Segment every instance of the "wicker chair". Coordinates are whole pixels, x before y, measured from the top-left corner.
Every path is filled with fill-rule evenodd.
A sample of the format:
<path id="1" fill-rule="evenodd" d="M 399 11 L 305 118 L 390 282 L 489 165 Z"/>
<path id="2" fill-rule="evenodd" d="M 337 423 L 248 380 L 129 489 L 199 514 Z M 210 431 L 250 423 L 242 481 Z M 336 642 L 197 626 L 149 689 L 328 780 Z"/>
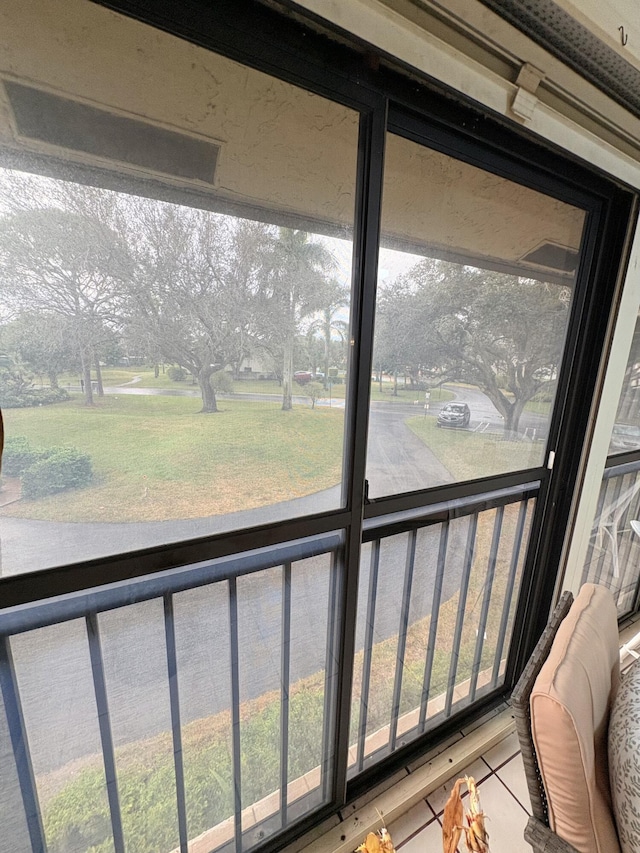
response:
<path id="1" fill-rule="evenodd" d="M 548 656 L 559 626 L 568 613 L 573 602 L 573 594 L 568 591 L 563 593 L 556 608 L 514 690 L 511 699 L 531 803 L 533 813 L 528 822 L 525 832 L 525 839 L 537 853 L 578 853 L 575 848 L 550 829 L 547 803 L 532 737 L 531 715 L 529 700 L 537 677 Z"/>

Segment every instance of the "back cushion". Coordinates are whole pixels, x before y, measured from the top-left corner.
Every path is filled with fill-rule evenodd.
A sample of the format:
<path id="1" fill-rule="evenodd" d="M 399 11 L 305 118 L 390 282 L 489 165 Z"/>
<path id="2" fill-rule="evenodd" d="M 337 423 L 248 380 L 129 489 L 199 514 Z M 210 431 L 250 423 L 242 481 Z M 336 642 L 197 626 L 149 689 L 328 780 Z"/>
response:
<path id="1" fill-rule="evenodd" d="M 560 626 L 549 656 L 536 680 L 530 699 L 533 739 L 548 800 L 550 827 L 582 853 L 619 853 L 620 848 L 612 816 L 607 754 L 607 731 L 611 705 L 620 681 L 617 615 L 612 595 L 606 588 L 593 584 L 584 584 L 568 615 Z"/>
<path id="2" fill-rule="evenodd" d="M 620 687 L 613 705 L 610 721 L 608 743 L 610 777 L 614 812 L 620 843 L 623 853 L 637 853 L 640 849 L 640 790 L 638 783 L 640 776 L 640 660 L 636 662 L 622 677 Z"/>

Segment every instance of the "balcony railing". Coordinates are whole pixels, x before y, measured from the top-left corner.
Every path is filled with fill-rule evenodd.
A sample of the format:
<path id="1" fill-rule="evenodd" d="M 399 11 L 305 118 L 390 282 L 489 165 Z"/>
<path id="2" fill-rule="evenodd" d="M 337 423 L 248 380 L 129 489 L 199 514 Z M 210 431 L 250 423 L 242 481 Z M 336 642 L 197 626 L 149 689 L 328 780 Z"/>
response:
<path id="1" fill-rule="evenodd" d="M 2 612 L 0 619 L 0 680 L 6 725 L 0 728 L 3 757 L 3 837 L 13 850 L 68 851 L 112 848 L 116 851 L 190 849 L 188 840 L 229 818 L 230 836 L 238 850 L 249 848 L 327 800 L 332 759 L 328 723 L 335 716 L 333 691 L 336 573 L 332 566 L 341 547 L 341 536 L 334 534 L 178 570 Z M 277 789 L 277 804 L 259 818 L 249 808 Z M 302 776 L 305 769 L 319 768 L 315 785 L 301 794 L 295 779 Z M 302 727 L 306 709 L 322 721 L 321 731 L 309 737 Z M 136 785 L 151 784 L 157 801 L 146 802 Z M 82 785 L 92 787 L 91 797 L 83 799 Z M 208 792 L 199 788 L 210 771 Z M 6 756 L 12 756 L 13 772 L 9 773 Z M 246 777 L 260 771 L 262 782 Z M 313 625 L 306 609 L 313 602 Z M 316 708 L 304 708 L 311 696 Z M 317 648 L 327 654 L 320 663 Z M 202 757 L 213 748 L 208 764 Z M 299 685 L 292 690 L 292 672 Z"/>
<path id="2" fill-rule="evenodd" d="M 348 774 L 352 777 L 502 686 L 537 486 L 536 482 L 484 496 L 477 496 L 366 523 L 360 572 L 355 658 L 347 661 L 340 656 L 343 535 L 337 532 L 0 611 L 0 753 L 2 760 L 0 802 L 4 844 L 11 849 L 55 853 L 152 850 L 197 853 L 223 848 L 247 850 L 335 802 L 336 733 L 340 717 L 336 688 L 342 667 L 354 670 Z"/>
<path id="3" fill-rule="evenodd" d="M 640 519 L 640 461 L 631 463 L 612 465 L 604 471 L 591 538 L 583 569 L 582 582 L 592 582 L 604 584 L 613 591 L 619 615 L 623 616 L 636 609 L 640 590 L 640 537 L 632 530 L 631 521 Z"/>
<path id="4" fill-rule="evenodd" d="M 366 528 L 360 571 L 360 593 L 357 632 L 357 653 L 354 667 L 350 775 L 354 775 L 425 733 L 501 685 L 538 483 L 533 483 L 450 505 L 431 507 L 428 513 L 378 519 Z"/>

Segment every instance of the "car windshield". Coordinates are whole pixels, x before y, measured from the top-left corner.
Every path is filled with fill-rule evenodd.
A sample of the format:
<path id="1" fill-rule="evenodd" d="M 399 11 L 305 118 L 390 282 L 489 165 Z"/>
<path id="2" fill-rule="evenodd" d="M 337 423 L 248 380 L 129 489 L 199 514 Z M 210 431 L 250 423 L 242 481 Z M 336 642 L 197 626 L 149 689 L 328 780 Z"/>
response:
<path id="1" fill-rule="evenodd" d="M 464 412 L 464 405 L 462 404 L 449 404 L 444 410 L 449 411 L 457 413 Z"/>

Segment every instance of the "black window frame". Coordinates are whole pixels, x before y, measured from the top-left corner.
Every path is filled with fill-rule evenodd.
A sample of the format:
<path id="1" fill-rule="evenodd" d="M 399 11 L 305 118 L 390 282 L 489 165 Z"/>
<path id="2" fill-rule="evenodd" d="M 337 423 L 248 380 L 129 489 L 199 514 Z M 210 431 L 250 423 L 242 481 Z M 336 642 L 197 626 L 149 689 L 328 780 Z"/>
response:
<path id="1" fill-rule="evenodd" d="M 455 720 L 450 729 L 458 728 L 502 699 L 511 688 L 546 621 L 559 565 L 600 365 L 615 304 L 617 279 L 628 234 L 636 215 L 636 198 L 633 190 L 509 123 L 503 116 L 488 113 L 458 93 L 413 71 L 409 74 L 377 51 L 340 31 L 319 32 L 318 24 L 287 16 L 255 0 L 190 0 L 178 4 L 165 0 L 91 0 L 106 7 L 357 110 L 361 114 L 354 242 L 352 325 L 355 344 L 351 368 L 345 450 L 347 505 L 334 511 L 146 549 L 7 578 L 0 578 L 2 607 L 10 607 L 253 549 L 278 545 L 294 539 L 345 530 L 343 577 L 340 592 L 341 631 L 338 641 L 341 670 L 337 692 L 336 759 L 332 803 L 263 845 L 265 850 L 278 849 L 363 792 L 433 745 L 432 734 L 402 749 L 348 784 L 346 772 L 359 562 L 364 520 L 460 497 L 530 481 L 535 474 L 542 482 L 516 618 L 504 690 Z M 576 295 L 566 342 L 566 368 L 549 437 L 556 458 L 552 473 L 547 466 L 366 502 L 365 470 L 385 140 L 390 130 L 588 210 Z M 0 165 L 17 166 L 45 174 L 69 174 L 68 163 L 45 156 L 23 157 L 9 150 L 0 151 Z M 73 178 L 116 188 L 119 181 L 113 174 L 73 166 Z M 161 191 L 152 181 L 147 192 Z"/>

